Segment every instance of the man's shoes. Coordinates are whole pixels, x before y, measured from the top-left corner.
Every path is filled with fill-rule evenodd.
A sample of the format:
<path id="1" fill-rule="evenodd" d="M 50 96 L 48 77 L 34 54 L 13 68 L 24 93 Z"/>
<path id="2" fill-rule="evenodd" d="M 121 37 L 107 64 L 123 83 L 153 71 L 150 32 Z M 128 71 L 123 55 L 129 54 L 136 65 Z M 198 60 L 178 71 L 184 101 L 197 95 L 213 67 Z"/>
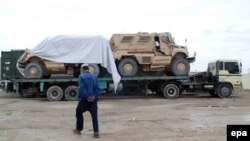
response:
<path id="1" fill-rule="evenodd" d="M 94 132 L 93 136 L 96 138 L 100 138 L 99 133 L 100 132 Z"/>
<path id="2" fill-rule="evenodd" d="M 74 128 L 73 133 L 77 135 L 81 135 L 81 131 L 80 131 L 76 129 L 75 130 Z"/>

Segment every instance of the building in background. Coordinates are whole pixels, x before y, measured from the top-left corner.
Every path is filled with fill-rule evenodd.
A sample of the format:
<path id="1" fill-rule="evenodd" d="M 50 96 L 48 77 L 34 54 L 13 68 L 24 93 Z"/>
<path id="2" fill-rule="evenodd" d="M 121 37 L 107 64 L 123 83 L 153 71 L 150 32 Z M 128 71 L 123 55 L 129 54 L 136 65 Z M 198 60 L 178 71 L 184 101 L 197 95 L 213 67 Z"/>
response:
<path id="1" fill-rule="evenodd" d="M 242 77 L 243 89 L 246 90 L 250 90 L 250 73 L 246 73 L 248 74 L 243 74 Z"/>

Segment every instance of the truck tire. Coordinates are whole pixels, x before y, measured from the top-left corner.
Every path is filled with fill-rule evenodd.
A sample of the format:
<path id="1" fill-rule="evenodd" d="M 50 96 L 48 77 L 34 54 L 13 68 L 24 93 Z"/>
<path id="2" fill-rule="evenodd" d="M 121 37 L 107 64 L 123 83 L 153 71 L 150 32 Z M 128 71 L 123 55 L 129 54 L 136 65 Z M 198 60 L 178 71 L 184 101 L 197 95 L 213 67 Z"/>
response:
<path id="1" fill-rule="evenodd" d="M 89 69 L 92 74 L 94 74 L 97 78 L 99 76 L 100 72 L 100 67 L 96 64 L 89 64 Z"/>
<path id="2" fill-rule="evenodd" d="M 163 96 L 168 99 L 173 99 L 179 97 L 180 93 L 180 88 L 175 84 L 165 84 L 164 88 L 163 89 Z"/>
<path id="3" fill-rule="evenodd" d="M 24 72 L 25 78 L 43 78 L 44 74 L 43 68 L 41 64 L 34 62 L 32 62 L 28 64 L 25 68 Z"/>
<path id="4" fill-rule="evenodd" d="M 65 90 L 65 99 L 68 101 L 76 101 L 78 99 L 77 94 L 77 86 L 75 86 L 71 85 L 73 86 L 68 86 Z"/>
<path id="5" fill-rule="evenodd" d="M 177 58 L 173 60 L 172 59 L 171 68 L 171 73 L 173 73 L 173 75 L 178 76 L 185 76 L 189 74 L 190 69 L 190 65 L 188 61 L 184 58 Z"/>
<path id="6" fill-rule="evenodd" d="M 230 97 L 232 94 L 232 87 L 228 84 L 222 84 L 224 83 L 220 84 L 217 86 L 217 93 L 218 97 L 223 98 Z"/>
<path id="7" fill-rule="evenodd" d="M 136 75 L 138 71 L 138 67 L 137 62 L 133 59 L 129 58 L 125 58 L 121 60 L 120 61 L 118 65 L 118 70 L 120 74 L 120 75 L 125 76 L 134 76 Z"/>
<path id="8" fill-rule="evenodd" d="M 63 96 L 63 91 L 61 87 L 57 86 L 53 85 L 55 86 L 50 86 L 49 89 L 48 89 L 46 94 L 48 99 L 51 101 L 58 101 L 62 100 Z"/>

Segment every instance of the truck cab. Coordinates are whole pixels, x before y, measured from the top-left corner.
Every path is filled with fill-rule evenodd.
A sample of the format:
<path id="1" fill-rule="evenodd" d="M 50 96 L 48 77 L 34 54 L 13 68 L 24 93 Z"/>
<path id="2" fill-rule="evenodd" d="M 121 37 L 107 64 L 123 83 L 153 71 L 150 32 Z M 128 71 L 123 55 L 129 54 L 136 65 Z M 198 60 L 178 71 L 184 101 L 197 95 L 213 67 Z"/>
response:
<path id="1" fill-rule="evenodd" d="M 229 60 L 223 59 L 221 60 L 216 60 L 209 62 L 208 67 L 208 74 L 210 74 L 214 80 L 213 80 L 216 85 L 217 88 L 216 91 L 210 93 L 214 93 L 220 95 L 228 95 L 229 93 L 236 92 L 234 93 L 241 92 L 242 90 L 242 64 L 240 61 L 236 60 Z"/>

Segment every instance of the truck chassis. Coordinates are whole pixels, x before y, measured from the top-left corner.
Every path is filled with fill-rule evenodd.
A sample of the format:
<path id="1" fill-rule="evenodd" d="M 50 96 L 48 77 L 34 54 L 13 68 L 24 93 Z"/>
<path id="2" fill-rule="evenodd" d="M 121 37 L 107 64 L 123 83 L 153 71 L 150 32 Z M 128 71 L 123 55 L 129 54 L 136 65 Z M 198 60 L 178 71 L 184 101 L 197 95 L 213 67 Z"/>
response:
<path id="1" fill-rule="evenodd" d="M 122 78 L 117 90 L 117 93 L 123 95 L 134 95 L 140 93 L 146 94 L 151 93 L 157 94 L 169 99 L 177 98 L 185 91 L 192 91 L 201 90 L 209 92 L 212 96 L 225 97 L 229 97 L 233 92 L 233 88 L 231 84 L 225 83 L 221 83 L 209 77 L 206 72 L 202 72 L 192 76 L 151 76 L 129 77 L 122 77 Z M 40 95 L 45 96 L 51 101 L 59 101 L 64 99 L 69 101 L 73 100 L 77 100 L 77 92 L 78 78 L 50 78 L 48 79 L 13 79 L 5 83 L 5 88 L 7 91 L 14 92 L 24 97 L 30 97 Z M 107 94 L 114 93 L 113 88 L 114 88 L 111 77 L 107 77 L 105 78 L 100 78 L 98 79 L 102 94 Z"/>

